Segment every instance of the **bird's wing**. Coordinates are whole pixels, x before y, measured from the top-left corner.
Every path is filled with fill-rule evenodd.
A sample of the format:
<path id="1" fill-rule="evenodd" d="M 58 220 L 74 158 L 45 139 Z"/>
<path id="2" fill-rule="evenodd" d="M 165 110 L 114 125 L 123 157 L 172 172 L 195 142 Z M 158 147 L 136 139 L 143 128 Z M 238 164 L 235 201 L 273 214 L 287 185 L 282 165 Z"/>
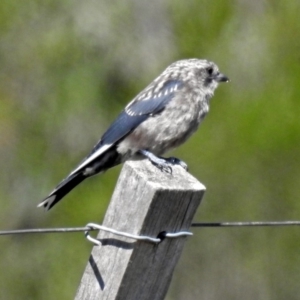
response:
<path id="1" fill-rule="evenodd" d="M 125 109 L 119 115 L 104 134 L 99 142 L 94 147 L 92 151 L 70 175 L 82 170 L 96 159 L 103 154 L 117 142 L 125 137 L 150 116 L 154 115 L 162 111 L 170 100 L 173 98 L 177 90 L 181 87 L 182 83 L 178 80 L 170 80 L 165 82 L 161 88 L 157 88 L 156 86 L 144 89 L 147 91 L 141 93 L 127 105 Z"/>
<path id="2" fill-rule="evenodd" d="M 182 83 L 178 80 L 167 80 L 160 88 L 156 85 L 150 86 L 150 88 L 146 88 L 144 92 L 140 93 L 137 97 L 126 106 L 125 110 L 128 114 L 132 116 L 143 115 L 152 115 L 157 113 L 164 109 L 166 105 L 173 97 L 178 89 L 181 87 Z"/>

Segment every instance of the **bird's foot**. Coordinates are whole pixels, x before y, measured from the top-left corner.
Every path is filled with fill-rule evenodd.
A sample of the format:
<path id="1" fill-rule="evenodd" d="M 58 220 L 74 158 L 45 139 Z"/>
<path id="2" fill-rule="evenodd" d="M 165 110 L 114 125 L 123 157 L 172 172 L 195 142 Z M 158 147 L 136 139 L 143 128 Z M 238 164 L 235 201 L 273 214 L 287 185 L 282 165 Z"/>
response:
<path id="1" fill-rule="evenodd" d="M 187 171 L 188 171 L 188 165 L 183 161 L 177 158 L 173 157 L 168 157 L 170 158 L 165 158 L 166 161 L 173 165 L 178 165 L 180 166 Z"/>
<path id="2" fill-rule="evenodd" d="M 149 159 L 151 163 L 162 171 L 168 173 L 168 174 L 172 174 L 172 168 L 170 164 L 172 164 L 164 158 L 158 157 L 152 153 L 146 150 L 139 150 L 140 154 L 141 154 Z"/>
<path id="3" fill-rule="evenodd" d="M 162 171 L 167 173 L 172 174 L 172 165 L 178 165 L 180 166 L 187 171 L 189 169 L 188 168 L 187 164 L 183 161 L 177 158 L 173 157 L 166 158 L 160 157 L 158 157 L 152 153 L 146 150 L 140 150 L 140 152 L 141 154 L 149 159 L 151 163 L 157 167 Z"/>

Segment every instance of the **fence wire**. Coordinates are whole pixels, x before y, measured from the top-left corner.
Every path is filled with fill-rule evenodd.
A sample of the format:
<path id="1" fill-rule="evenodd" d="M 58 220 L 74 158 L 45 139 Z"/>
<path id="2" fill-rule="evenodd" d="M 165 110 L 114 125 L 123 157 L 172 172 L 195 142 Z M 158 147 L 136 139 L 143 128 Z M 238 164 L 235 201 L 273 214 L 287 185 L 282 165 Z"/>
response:
<path id="1" fill-rule="evenodd" d="M 192 223 L 191 227 L 197 227 L 195 228 L 206 227 L 250 227 L 283 226 L 300 226 L 300 221 L 250 221 L 248 222 L 200 222 Z M 89 226 L 82 227 L 78 227 L 56 228 L 43 228 L 29 229 L 7 230 L 0 230 L 0 236 L 3 235 L 29 234 L 33 234 L 44 233 L 42 234 L 51 233 L 71 233 L 75 232 L 94 231 L 98 230 L 97 228 L 93 228 Z"/>

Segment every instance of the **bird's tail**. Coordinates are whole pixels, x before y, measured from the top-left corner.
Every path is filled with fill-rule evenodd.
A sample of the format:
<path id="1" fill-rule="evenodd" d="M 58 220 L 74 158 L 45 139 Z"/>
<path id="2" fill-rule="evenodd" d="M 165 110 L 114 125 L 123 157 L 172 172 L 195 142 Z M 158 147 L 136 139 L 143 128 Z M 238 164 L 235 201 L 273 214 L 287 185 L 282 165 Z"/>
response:
<path id="1" fill-rule="evenodd" d="M 82 172 L 81 172 L 70 175 L 66 178 L 51 192 L 47 198 L 45 198 L 42 202 L 38 204 L 38 207 L 45 207 L 47 211 L 48 210 L 50 209 L 75 187 L 83 181 L 86 177 Z"/>

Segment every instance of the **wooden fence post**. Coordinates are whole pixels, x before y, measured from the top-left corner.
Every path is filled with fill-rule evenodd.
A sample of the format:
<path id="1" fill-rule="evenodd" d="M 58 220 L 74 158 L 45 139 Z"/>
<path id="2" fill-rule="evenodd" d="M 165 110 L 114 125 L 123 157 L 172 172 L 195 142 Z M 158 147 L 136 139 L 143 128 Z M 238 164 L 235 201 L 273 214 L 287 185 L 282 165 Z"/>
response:
<path id="1" fill-rule="evenodd" d="M 205 191 L 205 187 L 179 166 L 173 167 L 173 174 L 167 174 L 160 171 L 147 160 L 141 161 L 132 161 L 125 163 L 121 173 L 102 225 L 118 230 L 134 234 L 155 237 L 162 231 L 175 232 L 189 230 L 193 217 Z M 138 241 L 113 235 L 104 231 L 100 231 L 97 237 L 101 242 L 101 246 L 94 246 L 80 284 L 75 299 L 77 300 L 114 299 L 127 300 L 163 300 L 166 294 L 172 277 L 173 271 L 182 251 L 186 237 L 181 237 L 174 239 L 164 239 L 160 244 Z"/>

